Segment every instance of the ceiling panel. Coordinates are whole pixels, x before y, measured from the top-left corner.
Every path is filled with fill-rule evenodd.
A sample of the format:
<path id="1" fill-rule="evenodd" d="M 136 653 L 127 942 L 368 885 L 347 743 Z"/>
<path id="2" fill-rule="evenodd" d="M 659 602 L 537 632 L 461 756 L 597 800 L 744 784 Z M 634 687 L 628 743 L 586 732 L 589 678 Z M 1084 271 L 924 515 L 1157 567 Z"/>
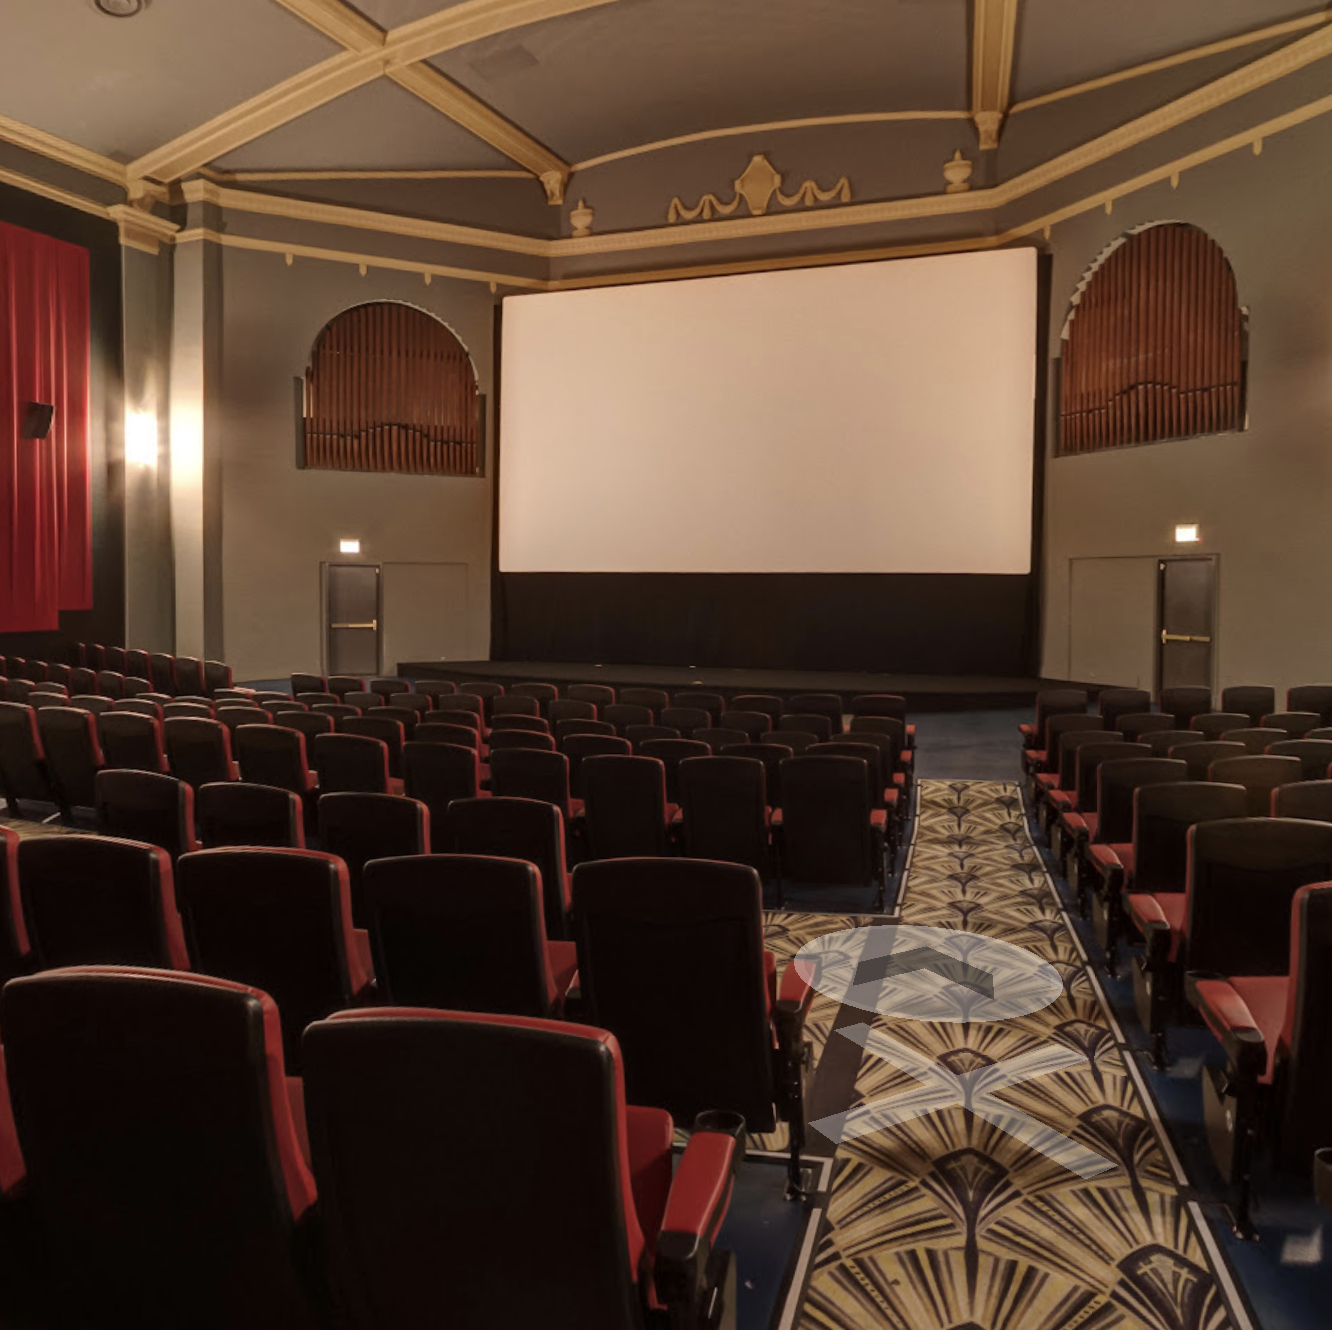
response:
<path id="1" fill-rule="evenodd" d="M 224 170 L 361 169 L 474 169 L 513 168 L 512 162 L 396 84 L 381 80 L 361 87 L 219 158 L 213 165 Z"/>
<path id="2" fill-rule="evenodd" d="M 1016 46 L 1014 100 L 1022 100 L 1167 55 L 1306 14 L 1321 12 L 1325 6 L 1289 0 L 1132 0 L 1022 0 Z"/>
<path id="3" fill-rule="evenodd" d="M 647 141 L 736 124 L 867 111 L 965 108 L 967 101 L 968 23 L 965 0 L 660 0 L 621 0 L 615 4 L 525 27 L 443 54 L 434 64 L 564 157 L 576 160 Z"/>
<path id="4" fill-rule="evenodd" d="M 360 11 L 364 16 L 382 28 L 388 30 L 419 19 L 454 7 L 466 0 L 354 0 L 353 7 Z"/>
<path id="5" fill-rule="evenodd" d="M 131 19 L 110 18 L 96 11 L 89 0 L 37 0 L 4 5 L 0 20 L 0 112 L 117 159 L 129 161 L 341 50 L 271 0 L 157 0 Z"/>

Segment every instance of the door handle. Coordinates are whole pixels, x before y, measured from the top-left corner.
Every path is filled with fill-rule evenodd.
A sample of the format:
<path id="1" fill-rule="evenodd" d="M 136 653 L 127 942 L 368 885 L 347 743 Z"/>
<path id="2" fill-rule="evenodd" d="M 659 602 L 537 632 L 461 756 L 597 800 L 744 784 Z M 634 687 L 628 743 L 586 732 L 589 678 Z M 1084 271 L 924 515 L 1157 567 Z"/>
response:
<path id="1" fill-rule="evenodd" d="M 330 624 L 330 628 L 335 629 L 358 629 L 377 630 L 378 626 L 377 619 L 364 623 L 334 623 Z"/>
<path id="2" fill-rule="evenodd" d="M 1162 628 L 1161 633 L 1161 643 L 1165 644 L 1171 642 L 1205 644 L 1210 644 L 1212 640 L 1209 636 L 1178 634 L 1171 634 Z"/>

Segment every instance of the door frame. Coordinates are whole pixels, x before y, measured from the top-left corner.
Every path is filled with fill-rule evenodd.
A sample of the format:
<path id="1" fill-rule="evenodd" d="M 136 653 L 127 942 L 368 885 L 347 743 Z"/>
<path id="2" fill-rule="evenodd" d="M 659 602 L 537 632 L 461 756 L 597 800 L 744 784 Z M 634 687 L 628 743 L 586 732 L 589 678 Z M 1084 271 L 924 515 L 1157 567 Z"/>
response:
<path id="1" fill-rule="evenodd" d="M 326 676 L 329 671 L 330 658 L 329 581 L 329 569 L 335 567 L 373 568 L 376 572 L 375 640 L 376 650 L 375 676 L 382 674 L 382 566 L 380 562 L 341 560 L 330 560 L 320 562 L 320 609 L 321 643 L 320 653 L 321 669 Z"/>
<path id="2" fill-rule="evenodd" d="M 1220 619 L 1219 583 L 1220 579 L 1220 554 L 1183 554 L 1173 553 L 1158 555 L 1156 623 L 1156 638 L 1154 644 L 1154 671 L 1155 693 L 1159 697 L 1161 686 L 1162 668 L 1161 635 L 1165 632 L 1163 584 L 1167 563 L 1185 561 L 1205 561 L 1210 563 L 1213 569 L 1212 578 L 1210 677 L 1207 684 L 1215 696 L 1218 673 L 1218 650 Z"/>

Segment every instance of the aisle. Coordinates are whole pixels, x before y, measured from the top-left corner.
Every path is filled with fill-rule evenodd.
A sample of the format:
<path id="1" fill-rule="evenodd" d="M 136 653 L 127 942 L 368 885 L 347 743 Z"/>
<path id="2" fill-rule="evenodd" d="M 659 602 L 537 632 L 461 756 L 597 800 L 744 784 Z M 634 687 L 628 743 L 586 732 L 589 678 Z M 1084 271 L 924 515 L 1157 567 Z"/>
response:
<path id="1" fill-rule="evenodd" d="M 915 835 L 901 898 L 903 924 L 967 931 L 1016 945 L 1050 964 L 1052 1002 L 1026 1016 L 952 1023 L 860 1014 L 871 1029 L 855 1086 L 857 1106 L 913 1092 L 924 1103 L 934 1084 L 934 1102 L 895 1126 L 882 1123 L 904 1115 L 900 1105 L 848 1116 L 868 1133 L 840 1145 L 825 1231 L 799 1323 L 801 1330 L 861 1330 L 876 1325 L 908 1330 L 1248 1330 L 1250 1320 L 1225 1292 L 1234 1286 L 1227 1268 L 1213 1263 L 1214 1244 L 1175 1182 L 1178 1175 L 1157 1140 L 1154 1111 L 1125 1065 L 1118 1027 L 1108 1017 L 1023 822 L 1019 789 L 1008 783 L 921 780 Z M 985 1114 L 984 1080 L 996 1089 L 994 1064 L 1025 1056 L 1025 1081 L 1009 1081 Z M 939 1084 L 972 1086 L 974 1110 L 938 1088 Z M 1008 1134 L 1014 1129 L 1048 1150 L 1044 1154 Z M 990 989 L 997 993 L 1009 977 L 997 971 Z M 1003 1105 L 1019 1110 L 1001 1129 Z M 914 1062 L 915 1078 L 898 1068 Z"/>

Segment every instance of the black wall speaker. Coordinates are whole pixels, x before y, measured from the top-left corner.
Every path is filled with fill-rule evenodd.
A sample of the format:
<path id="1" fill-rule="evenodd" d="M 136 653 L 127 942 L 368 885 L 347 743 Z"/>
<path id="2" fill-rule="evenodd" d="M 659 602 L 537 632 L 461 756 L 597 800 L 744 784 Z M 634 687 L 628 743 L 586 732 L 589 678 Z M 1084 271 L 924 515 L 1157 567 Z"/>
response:
<path id="1" fill-rule="evenodd" d="M 53 420 L 54 408 L 53 404 L 31 402 L 26 405 L 22 423 L 22 437 L 26 439 L 43 439 L 48 436 Z"/>

